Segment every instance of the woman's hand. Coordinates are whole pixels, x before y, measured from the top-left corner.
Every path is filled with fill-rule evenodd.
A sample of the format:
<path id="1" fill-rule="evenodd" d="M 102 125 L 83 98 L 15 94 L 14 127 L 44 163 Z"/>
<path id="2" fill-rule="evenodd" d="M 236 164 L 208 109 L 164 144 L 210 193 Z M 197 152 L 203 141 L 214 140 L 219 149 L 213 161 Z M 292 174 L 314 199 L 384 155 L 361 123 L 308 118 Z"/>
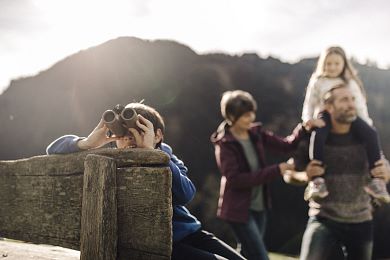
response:
<path id="1" fill-rule="evenodd" d="M 294 160 L 288 160 L 287 162 L 283 162 L 279 164 L 279 168 L 282 175 L 288 174 L 291 172 L 289 171 L 294 171 L 295 169 L 295 165 L 293 161 Z"/>

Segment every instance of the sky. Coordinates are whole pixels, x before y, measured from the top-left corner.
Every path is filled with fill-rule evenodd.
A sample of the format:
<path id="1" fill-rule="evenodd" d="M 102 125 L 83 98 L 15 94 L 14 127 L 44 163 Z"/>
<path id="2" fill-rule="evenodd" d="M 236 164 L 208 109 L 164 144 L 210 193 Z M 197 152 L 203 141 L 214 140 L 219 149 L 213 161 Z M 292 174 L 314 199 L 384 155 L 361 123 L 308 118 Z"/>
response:
<path id="1" fill-rule="evenodd" d="M 390 1 L 384 0 L 201 0 L 0 0 L 0 93 L 8 86 L 11 79 L 34 75 L 66 57 L 83 49 L 98 45 L 112 39 L 123 36 L 133 36 L 148 40 L 167 39 L 176 41 L 188 46 L 198 53 L 224 52 L 233 55 L 240 55 L 247 52 L 256 53 L 261 57 L 272 56 L 293 64 L 303 58 L 318 56 L 321 51 L 330 45 L 339 45 L 345 49 L 349 57 L 353 57 L 363 64 L 368 60 L 375 62 L 380 68 L 390 68 L 390 14 Z"/>

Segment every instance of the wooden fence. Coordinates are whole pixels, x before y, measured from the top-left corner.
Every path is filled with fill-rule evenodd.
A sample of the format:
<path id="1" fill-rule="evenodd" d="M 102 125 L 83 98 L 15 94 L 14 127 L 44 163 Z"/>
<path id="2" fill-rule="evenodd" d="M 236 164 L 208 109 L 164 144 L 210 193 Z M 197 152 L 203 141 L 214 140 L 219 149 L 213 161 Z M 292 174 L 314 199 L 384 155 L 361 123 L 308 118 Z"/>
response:
<path id="1" fill-rule="evenodd" d="M 172 218 L 171 173 L 168 166 L 169 159 L 167 155 L 157 150 L 133 149 L 129 150 L 105 149 L 62 155 L 39 156 L 13 161 L 0 161 L 0 236 L 13 239 L 55 245 L 80 250 L 81 259 L 92 260 L 137 259 L 170 259 L 172 244 Z"/>

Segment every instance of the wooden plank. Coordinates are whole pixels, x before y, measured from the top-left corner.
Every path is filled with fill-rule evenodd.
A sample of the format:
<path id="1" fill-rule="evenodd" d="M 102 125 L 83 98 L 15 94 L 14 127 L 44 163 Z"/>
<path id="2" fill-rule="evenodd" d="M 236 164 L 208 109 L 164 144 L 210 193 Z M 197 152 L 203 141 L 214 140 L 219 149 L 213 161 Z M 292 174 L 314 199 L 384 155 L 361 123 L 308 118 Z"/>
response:
<path id="1" fill-rule="evenodd" d="M 152 150 L 139 148 L 125 149 L 118 149 L 102 148 L 75 153 L 59 155 L 47 155 L 37 156 L 25 159 L 15 160 L 0 161 L 0 175 L 20 175 L 24 176 L 29 175 L 39 176 L 43 175 L 47 175 L 51 176 L 56 175 L 70 175 L 76 173 L 84 172 L 84 163 L 85 159 L 88 154 L 95 154 L 115 158 L 118 167 L 124 167 L 144 165 L 153 166 L 167 165 L 169 161 L 169 157 L 163 152 L 157 149 Z"/>
<path id="2" fill-rule="evenodd" d="M 71 176 L 20 176 L 0 175 L 0 236 L 37 243 L 45 243 L 79 250 L 80 232 L 81 204 L 82 199 L 83 173 L 79 173 Z"/>
<path id="3" fill-rule="evenodd" d="M 114 159 L 99 155 L 90 154 L 86 157 L 85 164 L 82 209 L 81 221 L 80 260 L 115 260 L 117 256 L 117 214 L 116 191 L 116 164 Z"/>
<path id="4" fill-rule="evenodd" d="M 40 156 L 14 161 L 0 161 L 0 218 L 0 236 L 26 241 L 55 245 L 80 250 L 80 239 L 89 240 L 80 236 L 89 232 L 81 233 L 83 186 L 88 179 L 84 179 L 84 160 L 92 151 L 65 155 Z M 172 223 L 171 176 L 168 164 L 169 158 L 166 154 L 158 150 L 136 149 L 127 150 L 115 149 L 101 149 L 93 151 L 101 155 L 107 155 L 115 159 L 110 159 L 103 156 L 103 168 L 114 161 L 119 163 L 112 168 L 120 167 L 116 179 L 118 186 L 113 182 L 116 178 L 106 179 L 113 175 L 104 174 L 90 175 L 99 179 L 95 180 L 100 187 L 93 192 L 101 192 L 100 197 L 109 196 L 99 200 L 89 192 L 90 199 L 85 198 L 87 205 L 100 205 L 105 210 L 93 216 L 100 219 L 101 230 L 108 229 L 107 223 L 114 220 L 120 223 L 121 230 L 115 235 L 120 237 L 118 245 L 134 259 L 169 259 L 171 252 Z M 106 248 L 109 243 L 115 241 L 108 238 L 114 233 L 98 231 L 102 234 L 107 234 L 98 241 L 89 242 L 95 244 L 105 241 L 103 246 L 97 246 L 92 248 Z M 116 191 L 118 204 L 118 217 L 112 217 L 113 212 L 110 208 L 113 202 L 113 191 Z M 97 225 L 84 225 L 84 229 L 96 232 Z M 108 259 L 107 254 L 113 255 L 113 249 L 109 253 L 106 249 L 101 259 Z M 100 157 L 88 168 L 95 166 L 99 168 L 98 164 L 102 158 Z M 89 217 L 88 221 L 98 222 Z M 112 243 L 110 248 L 116 248 Z M 85 188 L 84 191 L 92 192 Z"/>
<path id="5" fill-rule="evenodd" d="M 134 255 L 128 259 L 151 259 L 146 256 L 155 255 L 156 259 L 161 259 L 161 257 L 170 257 L 172 248 L 172 206 L 171 187 L 172 183 L 171 174 L 169 167 L 154 168 L 146 167 L 134 167 L 132 168 L 123 168 L 117 170 L 118 225 L 120 229 L 118 233 L 119 240 L 118 241 L 120 248 L 125 248 L 134 253 Z M 145 252 L 145 258 L 140 258 L 139 252 Z"/>

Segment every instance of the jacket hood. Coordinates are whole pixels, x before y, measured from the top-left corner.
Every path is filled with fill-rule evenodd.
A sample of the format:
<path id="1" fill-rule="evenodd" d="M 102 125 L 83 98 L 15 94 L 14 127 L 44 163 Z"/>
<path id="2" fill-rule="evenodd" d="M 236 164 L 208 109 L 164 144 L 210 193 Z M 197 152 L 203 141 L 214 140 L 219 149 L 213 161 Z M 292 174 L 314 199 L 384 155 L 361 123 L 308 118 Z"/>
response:
<path id="1" fill-rule="evenodd" d="M 210 140 L 213 144 L 216 144 L 222 142 L 236 141 L 236 139 L 231 133 L 229 130 L 230 127 L 226 121 L 223 121 L 218 127 L 216 131 L 211 135 Z M 262 127 L 262 123 L 260 122 L 256 122 L 251 125 L 250 132 L 257 132 Z"/>

